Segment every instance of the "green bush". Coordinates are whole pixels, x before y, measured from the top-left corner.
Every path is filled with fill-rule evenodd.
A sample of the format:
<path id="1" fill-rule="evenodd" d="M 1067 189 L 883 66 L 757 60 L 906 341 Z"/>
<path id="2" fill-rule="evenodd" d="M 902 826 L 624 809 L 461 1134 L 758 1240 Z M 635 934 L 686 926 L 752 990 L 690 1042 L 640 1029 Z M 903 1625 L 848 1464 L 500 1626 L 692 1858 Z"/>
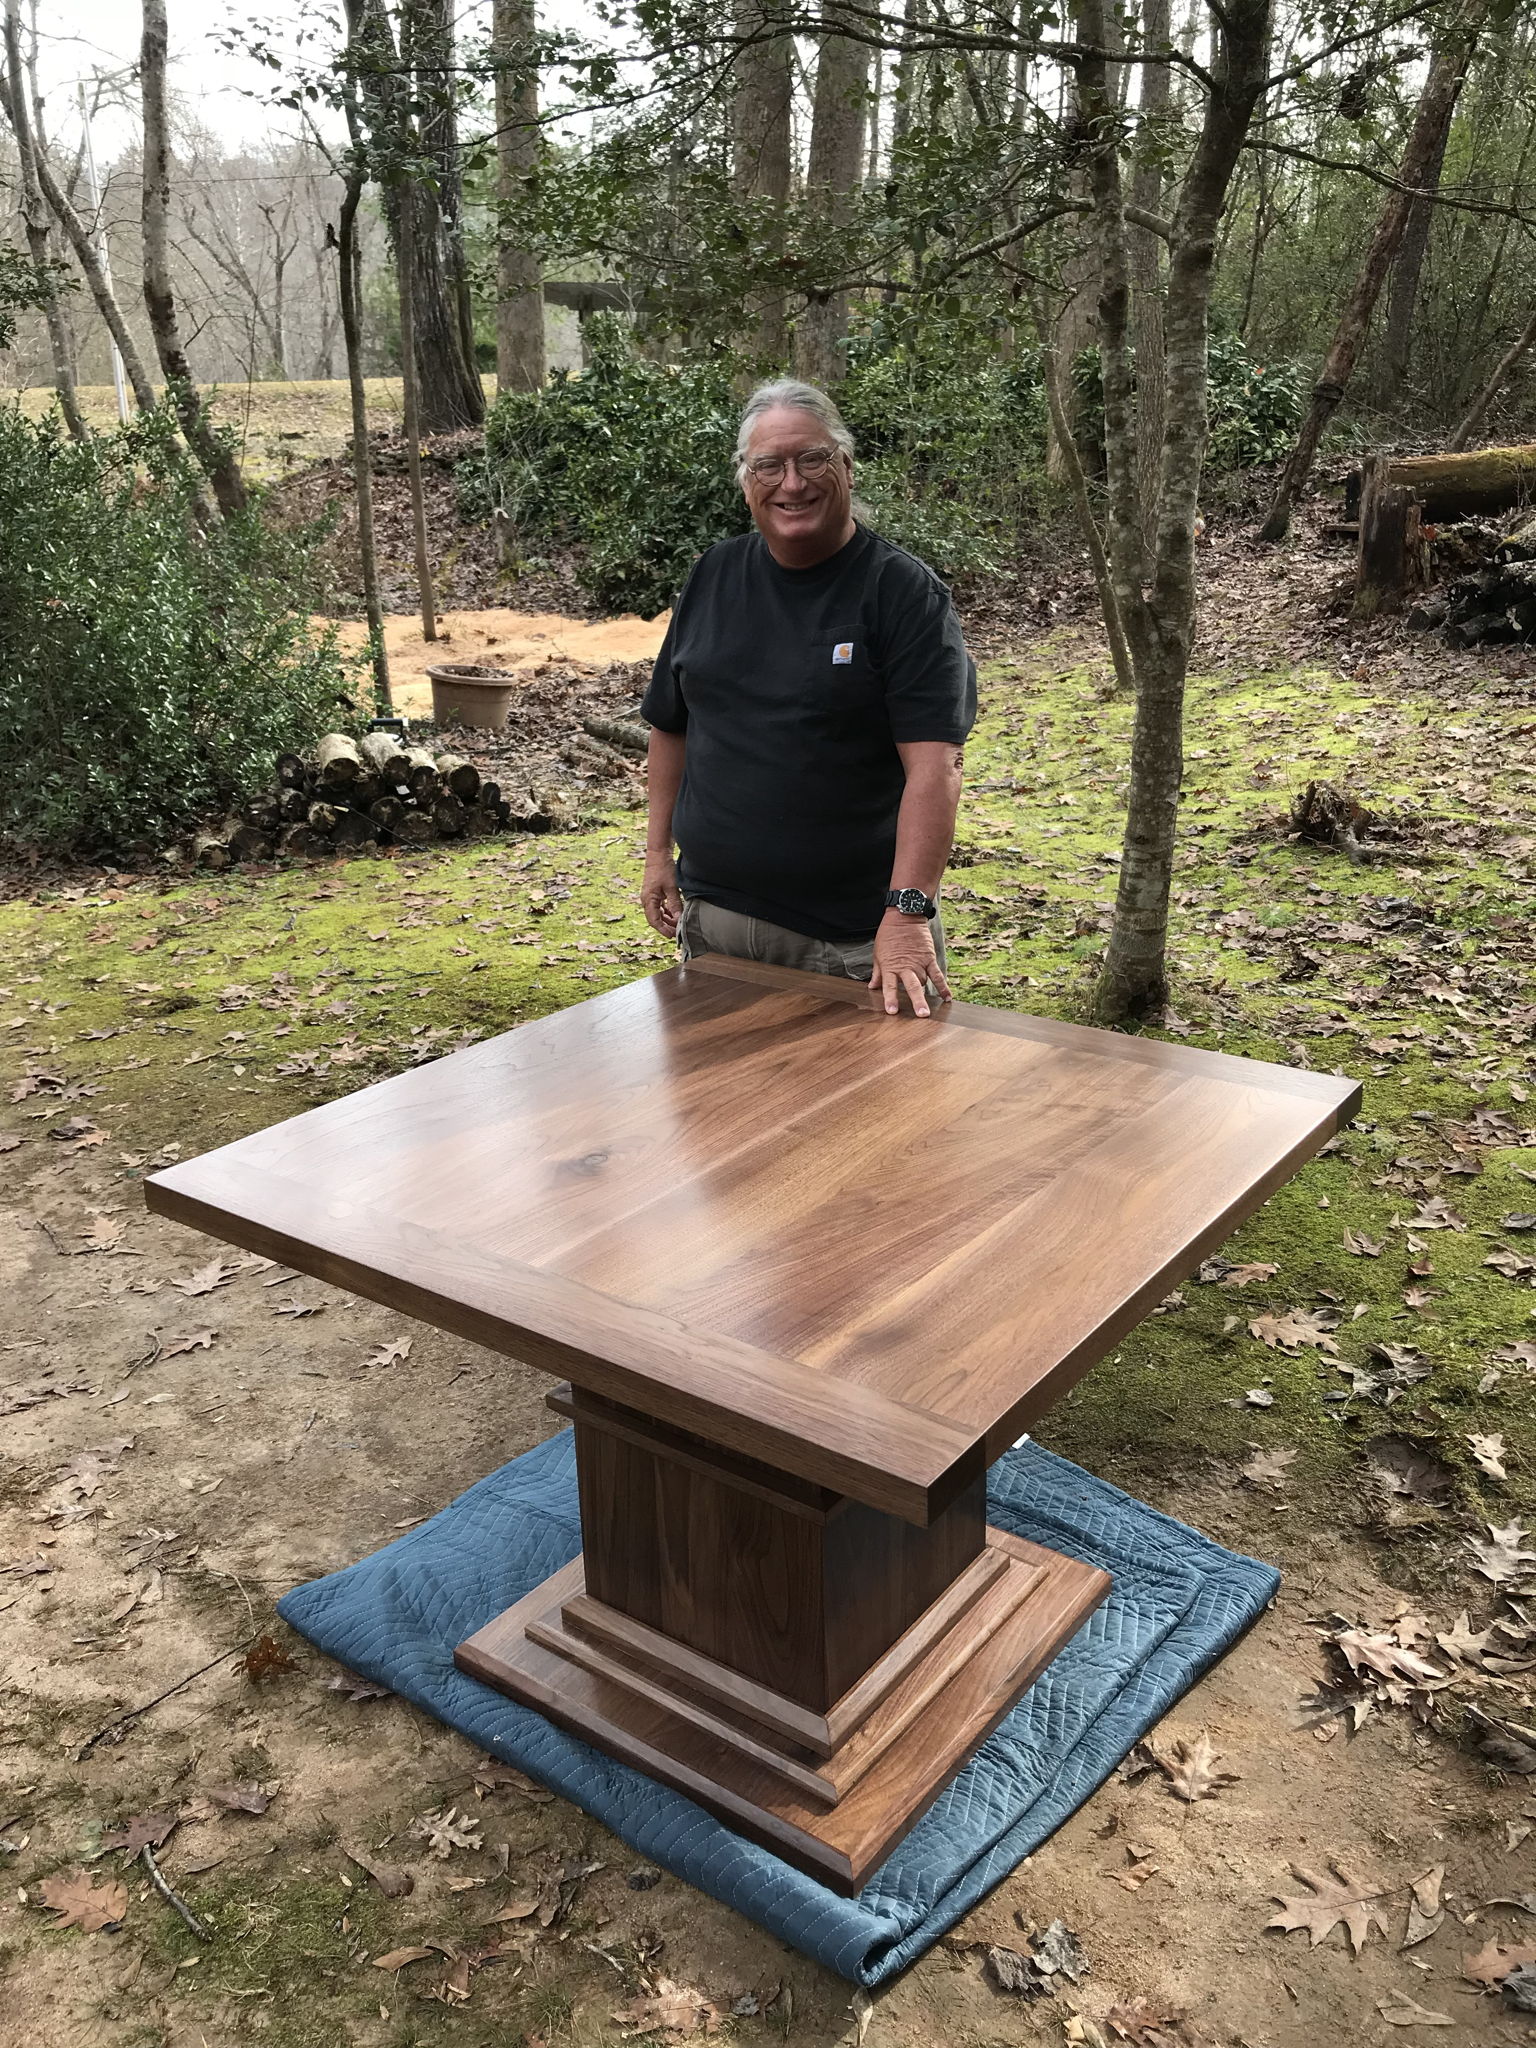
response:
<path id="1" fill-rule="evenodd" d="M 1258 363 L 1237 334 L 1217 334 L 1208 343 L 1207 427 L 1206 468 L 1212 472 L 1238 470 L 1280 460 L 1290 448 L 1305 405 L 1306 372 L 1295 362 Z M 1097 349 L 1087 349 L 1073 359 L 1071 375 L 1079 403 L 1076 436 L 1086 449 L 1095 450 L 1100 468 L 1103 460 L 1103 402 Z"/>
<path id="2" fill-rule="evenodd" d="M 459 466 L 459 501 L 466 516 L 484 518 L 499 505 L 524 536 L 543 536 L 576 549 L 578 579 L 599 605 L 653 614 L 672 602 L 694 558 L 715 540 L 747 530 L 750 520 L 731 466 L 740 403 L 731 358 L 663 366 L 635 355 L 626 327 L 613 316 L 596 316 L 588 325 L 589 365 L 580 377 L 559 376 L 539 393 L 502 395 L 488 414 L 484 456 Z M 936 340 L 930 358 L 878 335 L 855 345 L 848 378 L 837 394 L 859 450 L 856 487 L 879 531 L 946 574 L 1002 568 L 1009 525 L 1017 517 L 1021 476 L 1038 467 L 1041 416 L 1028 371 L 996 364 L 974 376 L 959 374 Z"/>
<path id="3" fill-rule="evenodd" d="M 0 781 L 0 835 L 17 844 L 96 855 L 165 836 L 269 781 L 277 753 L 306 744 L 334 723 L 348 672 L 330 631 L 315 636 L 304 612 L 311 533 L 273 534 L 254 512 L 201 532 L 192 514 L 192 482 L 174 458 L 169 421 L 157 413 L 82 446 L 62 440 L 13 408 L 0 408 L 0 727 L 5 736 L 5 775 Z"/>
<path id="4" fill-rule="evenodd" d="M 672 603 L 695 557 L 716 540 L 745 530 L 750 520 L 730 469 L 737 413 L 729 362 L 664 366 L 635 356 L 623 324 L 611 316 L 595 316 L 588 324 L 589 365 L 580 377 L 558 376 L 539 393 L 503 394 L 487 414 L 484 458 L 459 466 L 460 502 L 467 515 L 485 517 L 499 505 L 523 534 L 545 536 L 579 549 L 578 578 L 600 606 L 654 615 Z"/>

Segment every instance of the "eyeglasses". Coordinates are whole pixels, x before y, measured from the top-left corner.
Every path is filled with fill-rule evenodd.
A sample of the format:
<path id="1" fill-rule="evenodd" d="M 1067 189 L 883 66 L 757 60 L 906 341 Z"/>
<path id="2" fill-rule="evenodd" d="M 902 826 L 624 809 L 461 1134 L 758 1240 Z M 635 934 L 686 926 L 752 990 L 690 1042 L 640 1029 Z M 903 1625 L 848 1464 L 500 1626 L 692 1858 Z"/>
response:
<path id="1" fill-rule="evenodd" d="M 781 481 L 791 463 L 802 481 L 814 481 L 820 478 L 836 460 L 838 451 L 824 447 L 806 449 L 789 457 L 764 456 L 745 463 L 746 472 L 760 485 L 773 485 Z"/>

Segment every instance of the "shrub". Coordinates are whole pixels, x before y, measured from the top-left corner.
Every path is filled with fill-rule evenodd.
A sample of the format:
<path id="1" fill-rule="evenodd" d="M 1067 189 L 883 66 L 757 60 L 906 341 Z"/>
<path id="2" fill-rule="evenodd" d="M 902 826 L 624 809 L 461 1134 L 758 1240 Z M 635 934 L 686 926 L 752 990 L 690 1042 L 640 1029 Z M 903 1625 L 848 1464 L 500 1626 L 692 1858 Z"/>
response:
<path id="1" fill-rule="evenodd" d="M 1258 363 L 1238 335 L 1213 335 L 1208 345 L 1207 432 L 1206 467 L 1213 472 L 1243 469 L 1276 461 L 1287 453 L 1303 413 L 1307 375 L 1299 364 L 1287 361 Z M 1094 450 L 1102 468 L 1103 401 L 1097 349 L 1082 350 L 1072 361 L 1072 379 L 1080 402 L 1076 435 L 1085 448 Z"/>
<path id="2" fill-rule="evenodd" d="M 664 366 L 635 355 L 626 327 L 613 316 L 596 316 L 588 325 L 589 365 L 580 377 L 559 376 L 540 393 L 503 395 L 488 414 L 484 456 L 459 466 L 460 505 L 467 516 L 484 518 L 499 505 L 525 535 L 542 535 L 577 549 L 577 578 L 599 605 L 653 614 L 672 602 L 694 559 L 715 540 L 747 530 L 751 520 L 731 469 L 739 403 L 731 358 Z M 857 488 L 879 530 L 945 574 L 1000 568 L 1024 475 L 1039 447 L 1038 402 L 1024 370 L 994 364 L 981 376 L 960 375 L 936 342 L 931 359 L 903 345 L 878 353 L 888 336 L 868 338 L 854 351 L 848 379 L 836 394 L 860 449 Z"/>
<path id="3" fill-rule="evenodd" d="M 484 458 L 459 467 L 461 507 L 471 516 L 484 516 L 500 505 L 520 530 L 574 545 L 581 551 L 577 577 L 599 605 L 654 615 L 672 602 L 694 559 L 715 540 L 745 530 L 750 521 L 730 467 L 737 413 L 729 363 L 690 363 L 671 368 L 636 356 L 621 321 L 598 315 L 588 323 L 589 365 L 580 377 L 558 376 L 540 392 L 502 395 L 487 416 Z"/>
<path id="4" fill-rule="evenodd" d="M 312 532 L 278 535 L 254 511 L 201 532 L 192 514 L 193 480 L 175 459 L 169 420 L 149 414 L 121 433 L 76 446 L 10 408 L 0 408 L 0 729 L 5 735 L 5 775 L 0 781 L 0 834 L 17 844 L 94 854 L 165 836 L 270 779 L 277 753 L 301 746 L 332 725 L 348 673 L 331 631 L 314 635 L 303 610 Z"/>

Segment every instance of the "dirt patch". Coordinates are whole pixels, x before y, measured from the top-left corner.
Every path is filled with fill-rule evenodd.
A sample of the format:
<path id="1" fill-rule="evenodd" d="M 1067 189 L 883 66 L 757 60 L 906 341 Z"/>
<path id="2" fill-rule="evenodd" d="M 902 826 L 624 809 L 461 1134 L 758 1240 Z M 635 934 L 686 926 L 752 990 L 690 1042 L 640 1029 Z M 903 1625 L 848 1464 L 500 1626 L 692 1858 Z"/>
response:
<path id="1" fill-rule="evenodd" d="M 529 683 L 548 677 L 557 667 L 574 665 L 596 670 L 618 663 L 653 662 L 666 633 L 670 611 L 649 622 L 632 615 L 590 623 L 551 612 L 525 612 L 495 607 L 483 610 L 447 611 L 440 616 L 436 642 L 424 640 L 419 615 L 390 614 L 385 620 L 385 638 L 396 709 L 413 718 L 431 717 L 431 688 L 425 669 L 437 663 L 478 663 L 510 670 Z M 343 621 L 337 629 L 343 646 L 351 653 L 367 646 L 367 631 L 363 622 Z"/>

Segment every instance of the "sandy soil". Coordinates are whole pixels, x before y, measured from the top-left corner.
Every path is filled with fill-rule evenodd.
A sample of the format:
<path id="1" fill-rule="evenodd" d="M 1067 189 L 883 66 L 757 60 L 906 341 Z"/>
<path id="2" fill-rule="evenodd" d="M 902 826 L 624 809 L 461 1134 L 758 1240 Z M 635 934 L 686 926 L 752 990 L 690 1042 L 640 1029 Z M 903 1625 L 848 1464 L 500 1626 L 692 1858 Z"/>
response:
<path id="1" fill-rule="evenodd" d="M 632 615 L 589 623 L 550 613 L 526 613 L 500 607 L 476 611 L 445 611 L 439 619 L 437 641 L 424 640 L 418 615 L 389 614 L 384 627 L 396 707 L 409 716 L 430 716 L 432 688 L 425 672 L 429 664 L 471 662 L 510 669 L 530 681 L 554 660 L 593 666 L 653 659 L 660 647 L 670 619 L 670 611 L 649 622 Z M 342 643 L 350 651 L 366 645 L 366 625 L 348 620 L 338 627 Z"/>

